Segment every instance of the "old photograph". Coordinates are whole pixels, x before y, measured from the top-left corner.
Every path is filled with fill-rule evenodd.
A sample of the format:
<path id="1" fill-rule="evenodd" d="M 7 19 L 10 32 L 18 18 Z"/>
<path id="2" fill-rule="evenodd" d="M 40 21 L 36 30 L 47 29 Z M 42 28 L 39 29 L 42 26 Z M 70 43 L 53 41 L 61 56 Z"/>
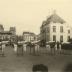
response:
<path id="1" fill-rule="evenodd" d="M 72 0 L 0 0 L 0 72 L 72 72 Z"/>

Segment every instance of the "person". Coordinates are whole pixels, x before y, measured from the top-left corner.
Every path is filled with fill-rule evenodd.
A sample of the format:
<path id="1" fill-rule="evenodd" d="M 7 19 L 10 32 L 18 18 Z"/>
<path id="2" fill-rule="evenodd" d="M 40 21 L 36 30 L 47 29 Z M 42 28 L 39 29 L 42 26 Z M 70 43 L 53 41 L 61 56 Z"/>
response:
<path id="1" fill-rule="evenodd" d="M 23 46 L 23 50 L 25 54 L 26 52 L 26 46 L 28 46 L 24 43 Z"/>
<path id="2" fill-rule="evenodd" d="M 38 65 L 33 65 L 32 71 L 35 72 L 48 72 L 48 67 L 42 64 L 36 64 Z"/>
<path id="3" fill-rule="evenodd" d="M 6 43 L 2 43 L 2 55 L 4 56 L 5 44 Z"/>
<path id="4" fill-rule="evenodd" d="M 37 44 L 39 43 L 35 44 L 35 51 L 36 55 L 39 55 L 39 44 Z"/>
<path id="5" fill-rule="evenodd" d="M 47 53 L 50 54 L 50 46 L 48 42 L 46 45 L 46 47 Z"/>
<path id="6" fill-rule="evenodd" d="M 61 46 L 62 44 L 60 42 L 59 47 L 59 54 L 61 54 Z"/>
<path id="7" fill-rule="evenodd" d="M 56 55 L 57 49 L 57 43 L 55 41 L 55 46 L 54 49 Z"/>
<path id="8" fill-rule="evenodd" d="M 60 50 L 59 46 L 60 44 L 58 40 L 57 43 L 57 52 L 59 55 Z"/>
<path id="9" fill-rule="evenodd" d="M 59 49 L 59 44 L 61 43 L 57 42 L 57 49 Z"/>
<path id="10" fill-rule="evenodd" d="M 17 44 L 14 44 L 14 51 L 16 55 L 17 52 Z"/>

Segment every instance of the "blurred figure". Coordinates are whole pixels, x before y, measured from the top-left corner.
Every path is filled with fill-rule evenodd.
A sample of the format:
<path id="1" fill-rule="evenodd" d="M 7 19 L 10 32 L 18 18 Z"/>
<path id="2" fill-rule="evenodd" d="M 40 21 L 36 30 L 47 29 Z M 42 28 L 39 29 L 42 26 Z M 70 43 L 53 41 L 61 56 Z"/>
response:
<path id="1" fill-rule="evenodd" d="M 54 51 L 55 49 L 55 56 L 57 53 L 57 43 L 55 41 L 55 46 Z"/>
<path id="2" fill-rule="evenodd" d="M 6 47 L 4 42 L 2 40 L 2 54 L 4 57 L 5 47 Z"/>
<path id="3" fill-rule="evenodd" d="M 72 63 L 70 63 L 66 65 L 63 72 L 72 72 Z"/>
<path id="4" fill-rule="evenodd" d="M 39 65 L 34 65 L 32 69 L 33 72 L 48 72 L 48 67 L 42 64 L 37 64 Z"/>
<path id="5" fill-rule="evenodd" d="M 60 43 L 59 46 L 59 54 L 61 54 L 61 49 L 62 43 Z"/>
<path id="6" fill-rule="evenodd" d="M 23 50 L 25 54 L 27 50 L 26 51 L 27 46 L 24 42 L 23 46 Z"/>
<path id="7" fill-rule="evenodd" d="M 50 47 L 49 43 L 46 43 L 46 49 L 48 54 L 50 54 Z"/>
<path id="8" fill-rule="evenodd" d="M 60 44 L 57 40 L 57 54 L 60 54 Z"/>
<path id="9" fill-rule="evenodd" d="M 14 51 L 16 55 L 17 53 L 17 44 L 14 44 Z"/>

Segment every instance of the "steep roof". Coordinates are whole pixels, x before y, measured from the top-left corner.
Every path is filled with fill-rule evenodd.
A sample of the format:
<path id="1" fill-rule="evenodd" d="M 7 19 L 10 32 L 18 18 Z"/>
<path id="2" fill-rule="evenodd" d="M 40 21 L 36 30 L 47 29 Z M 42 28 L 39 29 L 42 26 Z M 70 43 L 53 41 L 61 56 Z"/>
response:
<path id="1" fill-rule="evenodd" d="M 65 23 L 65 21 L 55 13 L 52 14 L 52 15 L 48 17 L 46 21 L 48 25 L 50 22 L 57 23 L 61 23 L 61 24 Z"/>

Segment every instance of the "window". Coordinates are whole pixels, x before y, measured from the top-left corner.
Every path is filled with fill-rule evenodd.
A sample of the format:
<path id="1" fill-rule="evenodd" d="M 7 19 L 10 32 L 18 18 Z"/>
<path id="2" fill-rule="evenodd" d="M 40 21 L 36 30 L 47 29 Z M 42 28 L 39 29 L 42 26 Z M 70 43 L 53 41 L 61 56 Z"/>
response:
<path id="1" fill-rule="evenodd" d="M 60 38 L 60 42 L 63 42 L 63 35 L 61 35 Z"/>
<path id="2" fill-rule="evenodd" d="M 60 31 L 62 34 L 63 30 L 63 26 L 60 26 Z"/>
<path id="3" fill-rule="evenodd" d="M 56 41 L 56 35 L 53 35 L 53 41 Z"/>
<path id="4" fill-rule="evenodd" d="M 68 36 L 68 42 L 70 40 L 70 36 Z"/>
<path id="5" fill-rule="evenodd" d="M 53 32 L 56 32 L 56 26 L 53 26 Z"/>
<path id="6" fill-rule="evenodd" d="M 68 34 L 70 34 L 70 30 L 68 30 Z"/>

